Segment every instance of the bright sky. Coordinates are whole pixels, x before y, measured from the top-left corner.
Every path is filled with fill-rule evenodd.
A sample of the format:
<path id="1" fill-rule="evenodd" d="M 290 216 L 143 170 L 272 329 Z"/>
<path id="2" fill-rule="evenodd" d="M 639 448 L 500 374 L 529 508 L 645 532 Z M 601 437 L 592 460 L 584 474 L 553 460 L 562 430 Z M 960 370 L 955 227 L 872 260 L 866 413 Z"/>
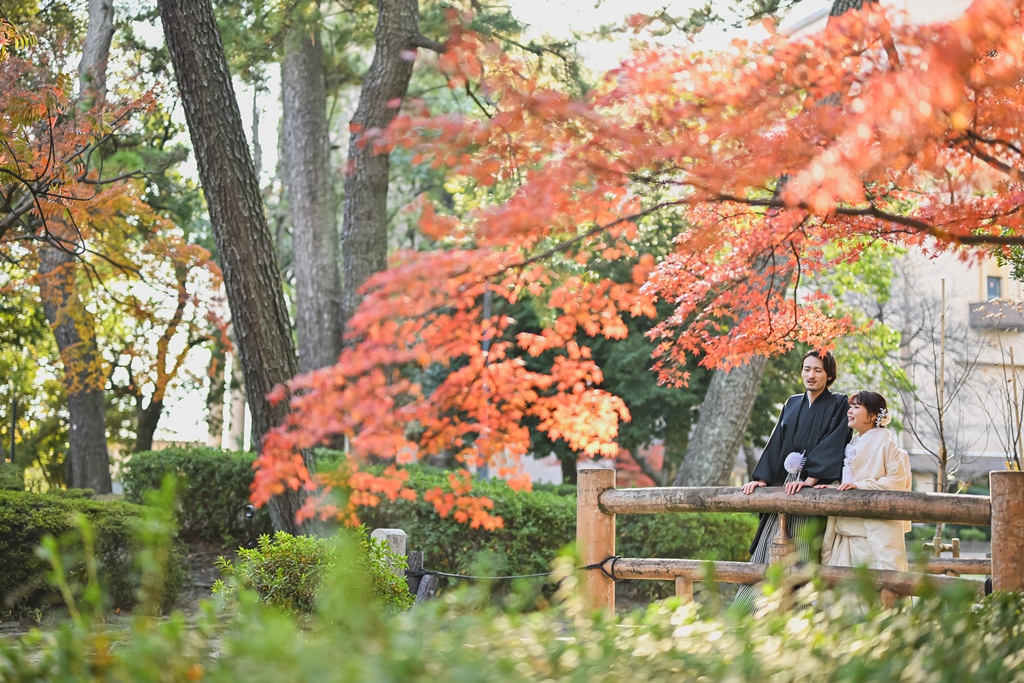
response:
<path id="1" fill-rule="evenodd" d="M 570 37 L 573 30 L 590 31 L 602 25 L 620 23 L 626 15 L 638 13 L 650 14 L 663 10 L 673 17 L 685 16 L 688 10 L 704 0 L 603 0 L 595 5 L 594 0 L 508 0 L 513 14 L 530 27 L 530 32 L 538 36 L 546 34 L 556 38 Z M 169 393 L 157 438 L 182 441 L 206 441 L 205 397 L 201 392 L 185 392 L 179 389 Z M 278 70 L 270 69 L 268 91 L 258 95 L 257 105 L 260 110 L 260 141 L 262 149 L 262 182 L 270 181 L 277 163 L 277 132 L 280 115 Z M 970 0 L 884 0 L 884 4 L 920 22 L 948 20 L 954 18 L 970 4 Z M 594 41 L 580 45 L 579 50 L 585 64 L 595 71 L 602 72 L 617 66 L 630 52 L 629 38 L 624 37 L 614 41 Z M 760 26 L 737 30 L 710 30 L 700 36 L 700 48 L 711 49 L 725 47 L 735 36 L 754 40 L 766 34 Z M 802 19 L 831 6 L 831 0 L 803 0 L 780 26 L 783 30 Z M 236 81 L 236 91 L 243 119 L 248 127 L 252 123 L 253 91 Z M 194 358 L 195 370 L 201 376 L 208 360 L 197 353 Z"/>

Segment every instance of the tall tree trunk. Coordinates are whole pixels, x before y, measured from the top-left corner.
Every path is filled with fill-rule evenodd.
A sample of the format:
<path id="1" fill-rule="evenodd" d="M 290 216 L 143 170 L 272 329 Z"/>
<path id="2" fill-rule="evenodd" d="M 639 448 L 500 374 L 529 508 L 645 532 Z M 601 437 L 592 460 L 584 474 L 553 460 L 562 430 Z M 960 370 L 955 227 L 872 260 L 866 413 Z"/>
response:
<path id="1" fill-rule="evenodd" d="M 102 358 L 95 340 L 95 324 L 91 313 L 85 308 L 76 284 L 75 251 L 79 237 L 77 231 L 54 217 L 52 235 L 62 245 L 46 244 L 40 250 L 40 291 L 45 315 L 53 331 L 64 366 L 69 415 L 68 485 L 77 488 L 91 488 L 97 493 L 110 493 L 111 485 L 105 424 L 104 373 L 102 369 Z M 86 111 L 105 96 L 108 56 L 114 29 L 114 10 L 112 0 L 89 0 L 87 30 L 79 66 L 79 107 Z"/>
<path id="2" fill-rule="evenodd" d="M 148 406 L 142 407 L 142 398 L 137 399 L 136 416 L 137 420 L 136 437 L 133 452 L 137 453 L 152 450 L 154 435 L 162 414 L 163 400 L 151 401 Z"/>
<path id="3" fill-rule="evenodd" d="M 108 57 L 114 31 L 114 11 L 113 0 L 88 0 L 88 21 L 86 37 L 83 46 L 81 60 L 79 66 L 79 88 L 82 108 L 89 109 L 95 100 L 105 97 Z"/>
<path id="4" fill-rule="evenodd" d="M 158 6 L 210 214 L 212 228 L 223 271 L 224 281 L 251 411 L 256 447 L 271 428 L 282 422 L 288 411 L 286 403 L 272 406 L 265 396 L 277 385 L 295 376 L 298 367 L 273 244 L 260 197 L 259 186 L 210 0 L 159 0 Z M 270 516 L 275 529 L 301 533 L 294 519 L 306 496 L 302 490 L 288 490 L 270 500 Z M 306 465 L 313 469 L 312 454 L 306 453 Z"/>
<path id="5" fill-rule="evenodd" d="M 300 5 L 285 39 L 285 52 L 281 67 L 283 116 L 282 123 L 284 168 L 293 228 L 295 290 L 296 322 L 300 371 L 307 372 L 336 363 L 341 350 L 342 333 L 338 233 L 336 206 L 331 179 L 323 50 L 318 19 L 313 6 L 306 13 Z"/>
<path id="6" fill-rule="evenodd" d="M 716 371 L 700 409 L 700 415 L 683 461 L 673 483 L 677 486 L 701 486 L 726 484 L 742 443 L 767 362 L 766 357 L 756 356 L 746 364 L 727 371 Z M 861 8 L 865 2 L 874 2 L 878 0 L 834 0 L 830 14 L 831 18 L 840 16 L 847 11 Z M 838 92 L 829 103 L 836 104 L 839 96 Z M 780 188 L 785 179 L 780 179 Z"/>
<path id="7" fill-rule="evenodd" d="M 727 481 L 742 443 L 768 359 L 763 356 L 755 356 L 746 364 L 727 371 L 716 371 L 712 378 L 707 392 L 701 405 L 699 418 L 674 482 L 675 486 L 702 486 L 719 485 Z"/>
<path id="8" fill-rule="evenodd" d="M 575 485 L 578 481 L 578 454 L 574 453 L 564 454 L 560 453 L 558 457 L 562 474 L 562 483 Z"/>
<path id="9" fill-rule="evenodd" d="M 45 315 L 53 331 L 64 368 L 64 385 L 68 400 L 69 417 L 68 485 L 75 488 L 91 488 L 97 493 L 110 493 L 111 485 L 105 423 L 104 385 L 107 378 L 96 342 L 92 316 L 86 309 L 77 290 L 75 257 L 73 253 L 48 244 L 40 252 L 40 290 Z M 75 248 L 68 235 L 60 234 L 59 238 L 68 240 L 67 249 Z M 54 221 L 55 231 L 64 232 L 65 227 Z"/>
<path id="10" fill-rule="evenodd" d="M 378 0 L 379 13 L 375 34 L 376 48 L 372 62 L 362 84 L 359 104 L 352 120 L 347 173 L 344 186 L 344 205 L 342 231 L 343 281 L 342 299 L 343 321 L 347 324 L 361 300 L 358 290 L 368 277 L 386 268 L 387 248 L 387 201 L 389 174 L 389 155 L 373 153 L 372 145 L 360 145 L 360 137 L 364 132 L 374 128 L 383 129 L 391 123 L 398 110 L 394 102 L 405 97 L 413 68 L 410 52 L 418 46 L 440 49 L 422 37 L 419 31 L 419 12 L 417 0 Z"/>

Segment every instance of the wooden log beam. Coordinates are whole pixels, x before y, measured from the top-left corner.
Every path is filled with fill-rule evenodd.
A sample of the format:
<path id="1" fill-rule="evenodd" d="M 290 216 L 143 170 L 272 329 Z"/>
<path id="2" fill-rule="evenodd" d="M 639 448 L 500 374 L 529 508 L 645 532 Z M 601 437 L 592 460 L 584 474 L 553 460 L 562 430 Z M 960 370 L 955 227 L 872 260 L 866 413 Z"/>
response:
<path id="1" fill-rule="evenodd" d="M 709 566 L 713 568 L 715 581 L 723 583 L 754 584 L 762 580 L 769 564 L 740 562 L 711 562 L 696 560 L 655 558 L 651 559 L 621 558 L 615 564 L 616 579 L 674 580 L 678 577 L 691 581 L 702 581 L 706 579 Z M 866 571 L 876 587 L 889 589 L 900 595 L 919 595 L 924 581 L 935 587 L 944 587 L 965 583 L 979 593 L 983 592 L 984 582 L 977 580 L 965 579 L 941 575 L 883 570 L 860 570 L 848 567 L 823 566 L 819 568 L 821 578 L 829 584 L 858 579 L 861 571 Z M 811 580 L 812 574 L 806 570 L 797 570 L 792 573 L 799 580 Z"/>
<path id="2" fill-rule="evenodd" d="M 992 561 L 987 559 L 943 558 L 932 558 L 927 565 L 927 573 L 944 574 L 947 572 L 954 572 L 958 574 L 989 575 L 992 574 Z"/>
<path id="3" fill-rule="evenodd" d="M 647 514 L 669 512 L 773 512 L 800 515 L 843 516 L 850 517 L 952 523 L 985 526 L 990 525 L 991 505 L 989 498 L 984 496 L 913 492 L 852 490 L 841 492 L 835 489 L 805 489 L 794 495 L 787 495 L 781 487 L 763 487 L 746 496 L 739 487 L 661 487 L 605 490 L 599 497 L 600 509 L 607 514 Z"/>

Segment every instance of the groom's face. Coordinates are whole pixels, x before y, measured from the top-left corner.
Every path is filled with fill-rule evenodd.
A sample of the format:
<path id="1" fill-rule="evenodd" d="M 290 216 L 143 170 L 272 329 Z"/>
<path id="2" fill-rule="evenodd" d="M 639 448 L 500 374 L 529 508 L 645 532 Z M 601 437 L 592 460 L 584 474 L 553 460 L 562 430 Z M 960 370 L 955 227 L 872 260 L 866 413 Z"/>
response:
<path id="1" fill-rule="evenodd" d="M 805 388 L 813 394 L 822 391 L 826 386 L 828 377 L 821 360 L 814 356 L 808 356 L 803 361 L 803 365 L 801 374 Z"/>

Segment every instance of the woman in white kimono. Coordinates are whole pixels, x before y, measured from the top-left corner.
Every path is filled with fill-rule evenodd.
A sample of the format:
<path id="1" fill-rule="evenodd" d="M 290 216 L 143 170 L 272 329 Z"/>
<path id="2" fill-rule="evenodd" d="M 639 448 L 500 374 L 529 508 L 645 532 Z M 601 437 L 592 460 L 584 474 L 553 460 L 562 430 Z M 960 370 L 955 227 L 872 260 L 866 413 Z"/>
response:
<path id="1" fill-rule="evenodd" d="M 838 487 L 840 491 L 852 489 L 910 491 L 912 483 L 908 453 L 898 447 L 886 427 L 890 419 L 884 397 L 875 392 L 861 391 L 849 396 L 848 424 L 856 433 L 846 449 L 842 482 Z M 837 566 L 863 566 L 868 568 L 907 571 L 908 565 L 904 535 L 911 529 L 909 521 L 863 519 L 859 518 L 828 517 L 822 551 L 822 564 Z"/>

